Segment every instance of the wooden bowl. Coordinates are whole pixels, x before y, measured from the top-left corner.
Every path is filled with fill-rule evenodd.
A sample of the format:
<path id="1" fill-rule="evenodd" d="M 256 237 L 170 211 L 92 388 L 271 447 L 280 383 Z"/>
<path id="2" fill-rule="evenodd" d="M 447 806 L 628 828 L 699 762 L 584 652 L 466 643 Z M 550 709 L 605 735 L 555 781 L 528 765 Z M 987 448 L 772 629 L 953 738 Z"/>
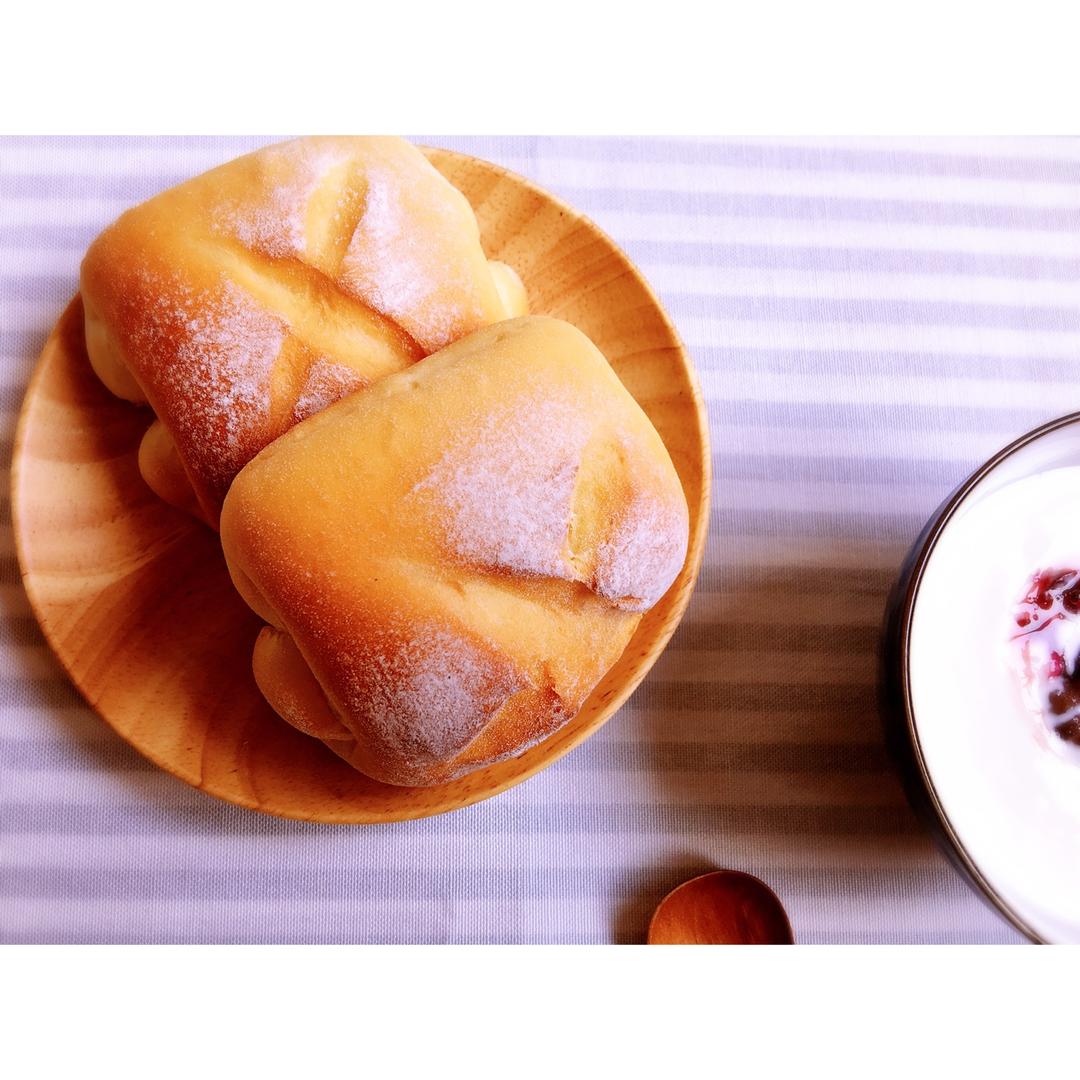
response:
<path id="1" fill-rule="evenodd" d="M 292 818 L 334 823 L 371 823 L 422 817 L 457 809 L 499 793 L 551 764 L 598 729 L 630 695 L 663 650 L 686 608 L 702 559 L 708 517 L 710 470 L 706 413 L 690 360 L 653 292 L 623 253 L 592 223 L 526 180 L 487 162 L 443 150 L 428 150 L 431 161 L 469 199 L 477 214 L 486 253 L 515 267 L 527 285 L 533 312 L 559 316 L 577 325 L 598 345 L 664 438 L 684 488 L 690 508 L 690 549 L 684 570 L 662 601 L 647 614 L 623 655 L 569 725 L 525 754 L 432 789 L 380 785 L 353 770 L 317 741 L 301 734 L 276 716 L 261 696 L 251 675 L 251 650 L 261 623 L 232 588 L 216 534 L 153 497 L 138 473 L 137 450 L 150 414 L 110 395 L 87 365 L 79 297 L 67 308 L 44 348 L 23 405 L 14 448 L 12 504 L 17 551 L 29 600 L 51 647 L 79 690 L 114 730 L 150 760 L 191 785 L 235 804 Z"/>

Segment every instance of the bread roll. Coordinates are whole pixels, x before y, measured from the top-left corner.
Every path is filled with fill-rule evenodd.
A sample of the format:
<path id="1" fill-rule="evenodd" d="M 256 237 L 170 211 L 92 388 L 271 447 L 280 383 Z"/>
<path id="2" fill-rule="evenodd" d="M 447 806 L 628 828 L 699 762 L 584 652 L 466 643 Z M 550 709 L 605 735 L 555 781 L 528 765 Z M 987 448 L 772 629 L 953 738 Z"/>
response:
<path id="1" fill-rule="evenodd" d="M 688 509 L 675 469 L 657 432 L 593 344 L 573 326 L 547 317 L 525 317 L 482 329 L 418 364 L 328 408 L 268 446 L 238 474 L 224 503 L 220 534 L 233 581 L 252 608 L 268 623 L 254 647 L 254 674 L 265 696 L 285 721 L 318 738 L 368 776 L 395 785 L 433 785 L 523 751 L 570 720 L 626 646 L 644 612 L 668 590 L 686 560 Z"/>
<path id="2" fill-rule="evenodd" d="M 164 500 L 194 510 L 215 526 L 222 500 L 234 476 L 256 453 L 297 422 L 345 395 L 413 363 L 475 329 L 528 310 L 524 289 L 511 268 L 485 259 L 476 220 L 465 198 L 443 178 L 417 149 L 399 138 L 329 137 L 295 140 L 247 155 L 165 192 L 124 214 L 92 244 L 82 264 L 81 281 L 89 358 L 97 374 L 114 394 L 135 402 L 149 402 L 162 426 L 149 432 L 139 460 L 147 482 Z"/>

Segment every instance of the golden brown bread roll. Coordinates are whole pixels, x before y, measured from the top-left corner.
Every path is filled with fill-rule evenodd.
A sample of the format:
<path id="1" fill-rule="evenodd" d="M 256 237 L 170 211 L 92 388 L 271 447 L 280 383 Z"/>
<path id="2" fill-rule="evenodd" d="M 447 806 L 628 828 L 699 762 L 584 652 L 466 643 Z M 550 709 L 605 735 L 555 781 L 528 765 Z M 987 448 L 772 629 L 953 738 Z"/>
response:
<path id="1" fill-rule="evenodd" d="M 645 611 L 669 588 L 686 560 L 689 515 L 681 485 L 659 435 L 594 345 L 577 329 L 553 318 L 525 317 L 482 329 L 416 365 L 328 408 L 268 446 L 238 474 L 223 505 L 220 536 L 234 583 L 250 605 L 267 623 L 254 649 L 254 675 L 269 703 L 292 725 L 322 740 L 355 767 L 386 784 L 433 785 L 523 751 L 568 721 L 622 652 Z"/>
<path id="2" fill-rule="evenodd" d="M 126 212 L 91 245 L 81 269 L 88 357 L 109 390 L 133 402 L 149 402 L 158 418 L 139 457 L 144 477 L 161 498 L 199 513 L 213 526 L 231 480 L 245 463 L 283 431 L 335 400 L 405 367 L 475 329 L 528 310 L 524 289 L 512 268 L 486 260 L 472 208 L 415 147 L 398 138 L 326 137 L 301 139 L 259 150 L 177 186 Z"/>

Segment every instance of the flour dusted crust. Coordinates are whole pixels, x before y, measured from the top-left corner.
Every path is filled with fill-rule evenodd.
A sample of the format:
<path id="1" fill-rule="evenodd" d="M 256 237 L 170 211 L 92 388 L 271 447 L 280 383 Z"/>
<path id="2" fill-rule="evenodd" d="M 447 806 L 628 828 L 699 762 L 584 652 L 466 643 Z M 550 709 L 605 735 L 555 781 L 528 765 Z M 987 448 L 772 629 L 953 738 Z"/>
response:
<path id="1" fill-rule="evenodd" d="M 250 154 L 171 189 L 120 216 L 91 246 L 81 268 L 88 357 L 109 390 L 133 402 L 148 402 L 162 423 L 139 456 L 145 477 L 162 498 L 196 511 L 213 526 L 232 477 L 260 450 L 300 420 L 486 325 L 527 311 L 526 293 L 512 268 L 486 260 L 470 205 L 415 148 L 401 139 L 377 137 L 323 137 L 294 140 Z M 177 483 L 176 460 L 194 493 Z"/>
<path id="2" fill-rule="evenodd" d="M 569 721 L 624 649 L 642 616 L 672 584 L 687 557 L 688 513 L 681 485 L 658 434 L 593 344 L 571 325 L 551 318 L 525 317 L 481 329 L 418 364 L 328 408 L 282 436 L 240 471 L 225 501 L 221 519 L 222 543 L 233 579 L 244 598 L 269 624 L 255 645 L 255 679 L 272 706 L 295 727 L 319 738 L 358 769 L 388 784 L 430 786 L 523 751 Z"/>

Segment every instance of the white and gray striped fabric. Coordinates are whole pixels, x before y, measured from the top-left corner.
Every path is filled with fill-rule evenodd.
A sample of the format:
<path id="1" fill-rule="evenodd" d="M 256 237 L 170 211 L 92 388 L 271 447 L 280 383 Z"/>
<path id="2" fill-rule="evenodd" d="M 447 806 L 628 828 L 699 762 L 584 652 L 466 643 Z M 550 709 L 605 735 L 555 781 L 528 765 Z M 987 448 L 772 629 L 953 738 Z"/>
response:
<path id="1" fill-rule="evenodd" d="M 20 587 L 4 490 L 0 703 L 0 938 L 14 942 L 641 942 L 652 906 L 679 881 L 710 867 L 737 867 L 760 874 L 781 894 L 801 942 L 1013 942 L 1020 938 L 968 890 L 916 824 L 884 757 L 874 698 L 875 648 L 884 599 L 906 548 L 931 510 L 976 464 L 1017 434 L 1080 403 L 1080 143 L 1068 141 L 712 141 L 422 137 L 498 162 L 535 180 L 594 218 L 630 255 L 657 289 L 697 362 L 710 412 L 716 485 L 709 543 L 699 586 L 681 631 L 631 703 L 591 741 L 539 776 L 493 800 L 441 818 L 382 827 L 325 827 L 271 819 L 212 800 L 153 768 L 112 734 L 78 698 L 42 641 Z M 269 138 L 2 139 L 0 143 L 0 386 L 6 454 L 28 375 L 49 329 L 74 291 L 83 248 L 123 208 Z"/>

